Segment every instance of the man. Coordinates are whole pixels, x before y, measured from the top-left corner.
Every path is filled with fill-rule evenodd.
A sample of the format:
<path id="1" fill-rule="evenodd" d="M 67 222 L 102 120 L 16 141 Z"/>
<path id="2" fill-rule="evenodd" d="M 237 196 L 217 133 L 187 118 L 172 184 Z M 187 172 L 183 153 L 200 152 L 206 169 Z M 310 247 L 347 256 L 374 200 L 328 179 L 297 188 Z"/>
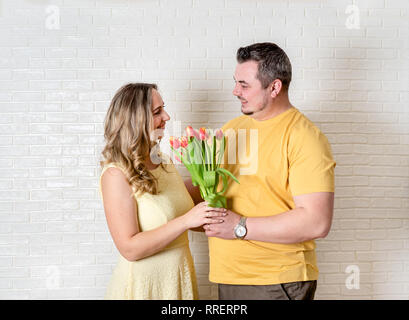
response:
<path id="1" fill-rule="evenodd" d="M 244 172 L 247 165 L 226 159 L 224 167 L 239 178 L 240 184 L 230 181 L 226 195 L 230 209 L 222 224 L 203 226 L 209 239 L 210 271 L 209 280 L 219 284 L 219 299 L 313 299 L 318 275 L 314 239 L 326 237 L 330 229 L 333 213 L 334 191 L 334 162 L 328 141 L 318 128 L 289 102 L 288 91 L 292 73 L 289 59 L 283 50 L 273 43 L 257 43 L 237 50 L 237 65 L 234 76 L 235 85 L 233 93 L 240 101 L 243 115 L 228 122 L 222 127 L 223 131 L 237 133 L 241 130 L 246 130 L 246 144 L 249 151 L 250 130 L 257 130 L 257 156 L 249 161 L 257 161 L 252 174 Z"/>

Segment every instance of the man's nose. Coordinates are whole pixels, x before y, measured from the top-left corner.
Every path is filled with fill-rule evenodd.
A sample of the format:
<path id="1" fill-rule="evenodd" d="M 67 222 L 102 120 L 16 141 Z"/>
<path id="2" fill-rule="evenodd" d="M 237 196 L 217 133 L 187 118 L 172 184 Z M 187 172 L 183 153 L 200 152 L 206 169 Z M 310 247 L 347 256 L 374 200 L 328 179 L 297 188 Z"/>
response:
<path id="1" fill-rule="evenodd" d="M 236 84 L 234 87 L 232 94 L 233 92 L 233 95 L 238 96 L 240 96 L 239 86 Z"/>

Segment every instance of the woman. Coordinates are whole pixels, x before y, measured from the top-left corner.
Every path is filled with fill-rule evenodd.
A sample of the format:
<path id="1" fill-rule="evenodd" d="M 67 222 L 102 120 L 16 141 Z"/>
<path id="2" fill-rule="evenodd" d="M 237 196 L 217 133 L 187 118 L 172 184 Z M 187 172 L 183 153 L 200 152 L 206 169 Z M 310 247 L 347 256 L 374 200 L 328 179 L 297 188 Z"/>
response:
<path id="1" fill-rule="evenodd" d="M 161 138 L 165 124 L 170 118 L 164 109 L 164 104 L 155 84 L 134 83 L 125 85 L 115 94 L 106 116 L 104 132 L 106 145 L 102 153 L 104 159 L 101 163 L 102 169 L 100 185 L 107 222 L 109 230 L 120 256 L 105 295 L 105 299 L 198 299 L 197 286 L 193 262 L 189 247 L 187 230 L 200 227 L 205 224 L 222 222 L 222 217 L 226 214 L 224 209 L 208 207 L 205 201 L 195 205 L 181 177 L 172 163 L 158 165 L 153 163 L 151 155 L 158 145 L 150 140 L 153 134 Z M 197 193 L 188 182 L 188 187 L 197 200 Z"/>

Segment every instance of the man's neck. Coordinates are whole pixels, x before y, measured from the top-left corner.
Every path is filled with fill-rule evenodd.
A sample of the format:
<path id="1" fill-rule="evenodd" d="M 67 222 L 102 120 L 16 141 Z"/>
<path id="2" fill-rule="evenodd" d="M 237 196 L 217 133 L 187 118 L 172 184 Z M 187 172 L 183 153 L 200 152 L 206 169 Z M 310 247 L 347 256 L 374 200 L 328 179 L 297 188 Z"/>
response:
<path id="1" fill-rule="evenodd" d="M 272 103 L 264 109 L 259 112 L 253 113 L 253 114 L 249 116 L 251 117 L 255 120 L 260 121 L 268 120 L 273 118 L 293 107 L 290 102 L 288 98 L 288 95 L 285 95 L 281 97 L 278 97 L 272 101 Z"/>

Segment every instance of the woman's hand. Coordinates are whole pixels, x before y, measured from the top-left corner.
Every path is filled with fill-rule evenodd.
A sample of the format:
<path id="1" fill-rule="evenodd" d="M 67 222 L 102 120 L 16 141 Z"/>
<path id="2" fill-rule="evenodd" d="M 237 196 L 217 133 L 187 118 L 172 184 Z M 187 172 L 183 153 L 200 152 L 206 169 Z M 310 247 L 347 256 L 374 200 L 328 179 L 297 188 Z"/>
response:
<path id="1" fill-rule="evenodd" d="M 207 202 L 205 201 L 198 204 L 186 213 L 183 217 L 183 221 L 185 225 L 186 229 L 196 228 L 201 226 L 205 224 L 215 224 L 224 222 L 223 216 L 224 218 L 227 214 L 227 210 L 224 208 L 217 208 L 209 207 Z"/>

